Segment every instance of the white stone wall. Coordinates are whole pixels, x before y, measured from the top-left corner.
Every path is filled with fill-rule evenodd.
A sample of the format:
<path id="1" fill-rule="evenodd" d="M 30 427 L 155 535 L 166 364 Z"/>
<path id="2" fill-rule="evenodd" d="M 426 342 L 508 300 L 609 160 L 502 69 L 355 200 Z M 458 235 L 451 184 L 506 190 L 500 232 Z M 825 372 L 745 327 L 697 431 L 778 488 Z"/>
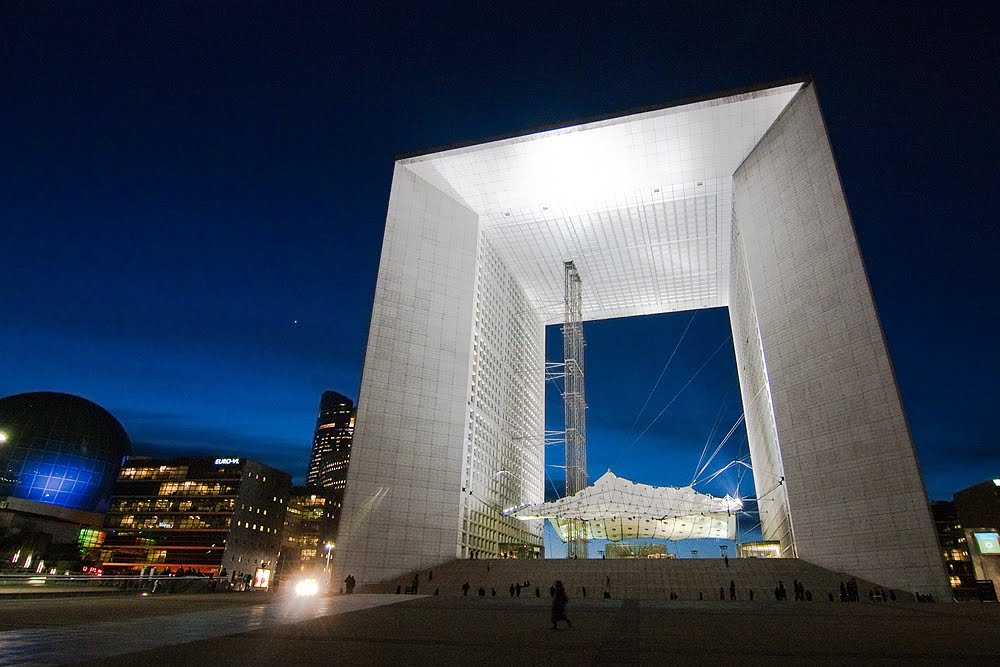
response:
<path id="1" fill-rule="evenodd" d="M 459 556 L 499 557 L 505 545 L 526 544 L 541 546 L 541 521 L 525 522 L 512 517 L 505 517 L 497 510 L 543 501 L 544 467 L 544 326 L 484 231 L 480 240 L 476 284 L 476 302 L 472 346 L 472 377 L 468 402 L 468 419 L 463 467 L 462 535 Z"/>
<path id="2" fill-rule="evenodd" d="M 479 233 L 478 216 L 400 165 L 395 167 L 359 399 L 355 434 L 334 569 L 335 583 L 352 573 L 359 583 L 376 581 L 454 558 L 459 544 L 463 449 L 467 419 Z"/>
<path id="3" fill-rule="evenodd" d="M 745 256 L 739 223 L 734 210 L 733 221 L 730 270 L 729 311 L 737 366 L 762 533 L 765 540 L 780 542 L 783 557 L 795 557 L 781 454 L 778 444 L 771 393 L 758 323 L 753 291 Z"/>
<path id="4" fill-rule="evenodd" d="M 948 589 L 917 463 L 867 279 L 813 86 L 809 83 L 795 96 L 732 177 L 732 230 L 727 216 L 700 216 L 696 201 L 690 217 L 646 215 L 635 217 L 624 233 L 620 218 L 596 210 L 552 209 L 541 199 L 527 209 L 511 207 L 503 183 L 526 180 L 521 152 L 530 153 L 531 138 L 510 141 L 511 159 L 493 164 L 487 147 L 465 149 L 476 169 L 438 170 L 443 153 L 396 164 L 358 408 L 358 417 L 333 577 L 353 575 L 362 583 L 380 581 L 470 554 L 497 555 L 505 544 L 536 544 L 542 527 L 503 518 L 498 510 L 543 499 L 544 324 L 556 300 L 538 299 L 533 281 L 549 280 L 566 258 L 575 260 L 585 278 L 604 274 L 608 302 L 651 313 L 630 294 L 637 280 L 657 294 L 668 284 L 684 285 L 706 269 L 727 276 L 728 302 L 764 535 L 781 542 L 785 553 L 885 585 L 946 595 Z M 679 242 L 692 234 L 699 251 L 661 256 L 678 280 L 661 284 L 637 257 L 652 246 Z M 655 168 L 638 201 L 665 196 L 667 187 L 722 187 L 717 183 L 658 183 L 663 174 Z M 624 240 L 627 252 L 608 242 L 578 243 L 568 231 L 583 223 L 594 226 L 593 239 Z M 690 260 L 703 255 L 725 261 L 723 238 L 732 240 L 728 268 Z M 733 129 L 774 117 L 745 118 L 733 107 Z M 698 138 L 730 146 L 733 132 Z M 483 196 L 463 198 L 456 186 L 464 189 Z M 628 274 L 633 284 L 606 278 Z"/>
<path id="5" fill-rule="evenodd" d="M 808 84 L 789 105 L 734 175 L 734 209 L 753 302 L 730 303 L 731 310 L 754 307 L 762 346 L 762 362 L 768 376 L 780 453 L 768 451 L 765 457 L 782 461 L 796 549 L 800 558 L 897 588 L 946 594 L 947 586 L 921 477 L 862 260 L 813 86 Z M 759 367 L 759 360 L 744 351 L 754 346 L 751 333 L 739 312 L 734 315 L 738 359 Z M 766 415 L 749 408 L 747 424 L 766 421 Z M 745 405 L 749 386 L 742 380 Z"/>

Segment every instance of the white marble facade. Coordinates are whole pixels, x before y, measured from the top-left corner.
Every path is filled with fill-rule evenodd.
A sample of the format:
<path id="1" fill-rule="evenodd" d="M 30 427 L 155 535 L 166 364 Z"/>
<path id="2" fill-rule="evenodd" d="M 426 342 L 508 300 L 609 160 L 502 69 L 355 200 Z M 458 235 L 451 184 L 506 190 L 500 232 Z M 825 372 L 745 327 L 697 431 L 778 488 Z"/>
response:
<path id="1" fill-rule="evenodd" d="M 909 432 L 812 82 L 797 81 L 600 121 L 401 159 L 396 162 L 358 407 L 358 415 L 334 575 L 371 583 L 475 553 L 487 558 L 513 547 L 540 544 L 542 526 L 499 515 L 501 509 L 543 500 L 544 327 L 562 319 L 563 261 L 574 260 L 584 282 L 583 318 L 590 320 L 729 306 L 764 537 L 781 541 L 785 553 L 896 588 L 944 593 L 947 585 Z"/>

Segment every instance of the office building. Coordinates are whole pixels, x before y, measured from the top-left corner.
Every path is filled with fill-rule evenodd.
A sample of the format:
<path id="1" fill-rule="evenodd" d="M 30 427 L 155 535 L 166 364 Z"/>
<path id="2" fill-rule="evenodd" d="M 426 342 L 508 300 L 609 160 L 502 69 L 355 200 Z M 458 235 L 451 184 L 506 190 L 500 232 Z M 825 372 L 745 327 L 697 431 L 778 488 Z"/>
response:
<path id="1" fill-rule="evenodd" d="M 307 486 L 323 489 L 323 495 L 331 501 L 335 517 L 334 521 L 338 523 L 346 485 L 348 468 L 350 463 L 356 411 L 352 400 L 335 391 L 325 391 L 321 398 L 306 481 Z"/>
<path id="2" fill-rule="evenodd" d="M 107 572 L 176 571 L 180 568 L 205 574 L 219 575 L 224 567 L 227 574 L 247 574 L 268 580 L 276 565 L 291 484 L 289 474 L 241 457 L 190 457 L 164 458 L 130 457 L 125 463 L 115 483 L 109 509 L 104 522 L 105 538 L 98 558 Z"/>
<path id="3" fill-rule="evenodd" d="M 278 575 L 282 580 L 301 575 L 316 576 L 320 577 L 327 573 L 335 541 L 335 512 L 332 499 L 326 496 L 326 489 L 311 487 L 293 487 L 287 504 L 279 562 Z"/>
<path id="4" fill-rule="evenodd" d="M 949 579 L 949 583 L 956 597 L 967 598 L 974 596 L 976 588 L 976 577 L 967 537 L 963 528 L 954 502 L 948 501 L 939 501 L 931 504 L 931 511 L 935 524 L 942 556 Z"/>
<path id="5" fill-rule="evenodd" d="M 503 543 L 541 544 L 541 521 L 499 516 L 496 510 L 543 501 L 544 442 L 545 326 L 565 322 L 564 263 L 572 260 L 583 283 L 582 319 L 596 320 L 719 307 L 728 307 L 764 541 L 778 542 L 782 553 L 889 587 L 944 596 L 950 593 L 897 385 L 813 81 L 802 79 L 760 86 L 635 113 L 481 143 L 404 156 L 395 163 L 358 406 L 358 424 L 335 559 L 335 578 L 352 572 L 360 583 L 380 581 L 456 558 L 499 553 Z"/>
<path id="6" fill-rule="evenodd" d="M 972 560 L 977 581 L 983 582 L 992 581 L 992 590 L 986 595 L 995 598 L 1000 588 L 1000 477 L 973 486 L 957 492 L 954 497 L 954 503 L 960 523 L 964 531 L 969 554 Z"/>

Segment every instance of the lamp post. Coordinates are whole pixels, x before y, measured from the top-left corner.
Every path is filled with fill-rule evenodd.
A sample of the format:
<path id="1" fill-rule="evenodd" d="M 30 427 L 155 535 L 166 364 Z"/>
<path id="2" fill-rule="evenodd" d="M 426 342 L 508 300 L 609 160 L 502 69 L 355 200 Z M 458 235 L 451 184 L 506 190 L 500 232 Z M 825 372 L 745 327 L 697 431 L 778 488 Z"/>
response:
<path id="1" fill-rule="evenodd" d="M 326 565 L 325 569 L 326 575 L 326 582 L 327 590 L 329 591 L 330 584 L 331 570 L 330 563 L 332 552 L 335 546 L 334 543 L 329 542 L 325 544 L 326 554 Z"/>

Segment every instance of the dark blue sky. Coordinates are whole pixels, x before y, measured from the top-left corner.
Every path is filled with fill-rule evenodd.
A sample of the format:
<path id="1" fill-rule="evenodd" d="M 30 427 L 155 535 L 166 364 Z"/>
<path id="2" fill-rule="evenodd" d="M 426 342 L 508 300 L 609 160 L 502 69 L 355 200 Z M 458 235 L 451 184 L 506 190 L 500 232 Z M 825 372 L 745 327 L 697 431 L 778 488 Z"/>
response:
<path id="1" fill-rule="evenodd" d="M 805 74 L 815 78 L 931 496 L 939 497 L 1000 472 L 992 415 L 998 405 L 997 300 L 993 292 L 1000 243 L 994 199 L 997 177 L 998 48 L 991 9 L 933 7 L 896 11 L 869 4 L 852 7 L 731 3 L 358 3 L 288 3 L 10 2 L 0 3 L 0 395 L 42 389 L 76 392 L 107 407 L 121 419 L 140 451 L 201 450 L 254 456 L 302 477 L 319 393 L 329 387 L 356 397 L 394 155 Z M 685 483 L 723 405 L 720 437 L 740 414 L 732 349 L 723 348 L 644 437 L 624 450 L 729 333 L 725 311 L 700 312 L 635 430 L 635 418 L 691 315 L 684 314 L 588 325 L 591 477 L 608 468 L 651 484 Z"/>

